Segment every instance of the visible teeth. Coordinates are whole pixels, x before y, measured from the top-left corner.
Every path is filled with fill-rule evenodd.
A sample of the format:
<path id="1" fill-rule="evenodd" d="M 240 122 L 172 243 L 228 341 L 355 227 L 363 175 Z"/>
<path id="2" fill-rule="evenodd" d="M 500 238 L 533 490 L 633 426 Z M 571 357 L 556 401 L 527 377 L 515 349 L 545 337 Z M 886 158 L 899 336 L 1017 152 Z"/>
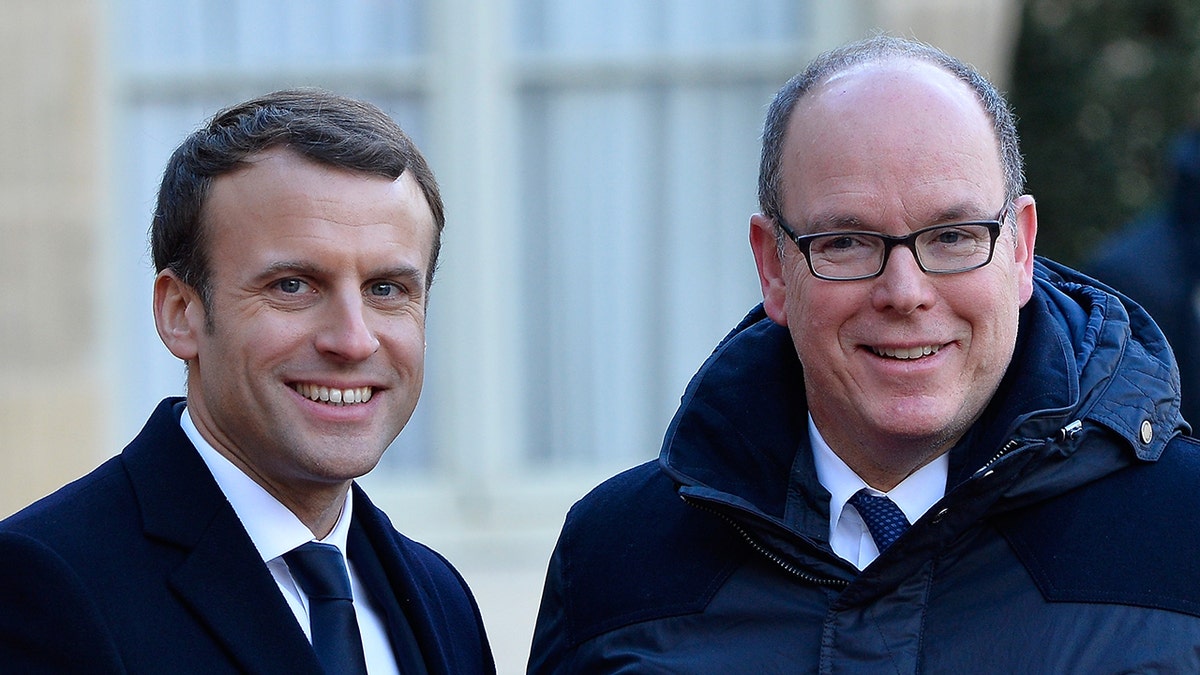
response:
<path id="1" fill-rule="evenodd" d="M 311 400 L 328 403 L 334 405 L 347 405 L 366 402 L 370 400 L 373 391 L 371 387 L 361 387 L 346 389 L 333 388 L 305 383 L 295 384 L 294 389 L 303 396 Z"/>
<path id="2" fill-rule="evenodd" d="M 872 348 L 877 355 L 904 360 L 918 358 L 936 353 L 940 348 L 939 344 L 919 347 L 890 349 L 884 348 Z"/>

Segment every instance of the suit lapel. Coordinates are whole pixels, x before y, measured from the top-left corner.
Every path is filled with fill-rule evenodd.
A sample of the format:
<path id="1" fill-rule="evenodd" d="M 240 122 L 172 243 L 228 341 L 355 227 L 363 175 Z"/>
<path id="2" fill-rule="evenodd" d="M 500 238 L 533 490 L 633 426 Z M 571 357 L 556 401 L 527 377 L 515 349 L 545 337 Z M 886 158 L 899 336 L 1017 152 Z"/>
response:
<path id="1" fill-rule="evenodd" d="M 230 508 L 214 517 L 210 532 L 199 541 L 186 560 L 169 578 L 172 587 L 246 672 L 263 673 L 321 673 L 320 665 L 293 613 L 285 603 L 274 580 Z"/>
<path id="2" fill-rule="evenodd" d="M 386 515 L 373 505 L 356 482 L 354 488 L 354 519 L 359 524 L 385 573 L 389 591 L 400 604 L 425 661 L 426 673 L 453 675 L 480 668 L 475 663 L 480 650 L 487 650 L 477 609 L 461 596 L 467 591 L 461 580 L 448 569 L 442 577 L 434 578 L 430 570 L 405 546 L 420 546 L 397 533 Z M 490 651 L 481 657 L 490 662 Z M 454 616 L 448 615 L 448 610 L 454 610 Z"/>
<path id="3" fill-rule="evenodd" d="M 321 673 L 318 660 L 244 528 L 208 470 L 179 425 L 183 399 L 169 399 L 161 403 L 142 432 L 124 452 L 123 459 L 139 503 L 146 535 L 175 545 L 183 551 L 184 561 L 169 574 L 169 585 L 245 673 Z"/>
<path id="4" fill-rule="evenodd" d="M 360 519 L 355 517 L 350 526 L 348 541 L 348 554 L 363 585 L 367 588 L 376 609 L 384 616 L 391 646 L 401 673 L 405 675 L 423 675 L 427 673 L 424 658 L 409 621 L 398 601 L 384 569 L 363 528 Z M 356 517 L 359 510 L 356 506 Z"/>

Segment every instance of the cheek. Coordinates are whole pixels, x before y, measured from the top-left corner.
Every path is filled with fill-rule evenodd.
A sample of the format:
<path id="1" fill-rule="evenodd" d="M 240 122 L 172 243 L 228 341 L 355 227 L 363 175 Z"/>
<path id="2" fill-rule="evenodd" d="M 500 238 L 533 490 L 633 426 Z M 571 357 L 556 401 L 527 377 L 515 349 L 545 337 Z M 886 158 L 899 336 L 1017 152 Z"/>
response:
<path id="1" fill-rule="evenodd" d="M 997 369 L 1003 371 L 1007 369 L 1007 365 L 1010 360 L 1015 347 L 1019 322 L 1019 305 L 1011 305 L 1004 308 L 999 312 L 1000 316 L 996 319 L 997 325 L 995 332 L 994 359 L 997 363 Z"/>
<path id="2" fill-rule="evenodd" d="M 980 303 L 963 305 L 964 311 L 973 312 L 969 315 L 972 326 L 972 356 L 977 363 L 977 370 L 989 373 L 1002 373 L 1006 370 L 1015 346 L 1019 316 L 1018 296 L 1014 293 L 1004 293 L 1001 298 L 994 298 L 990 304 L 985 304 L 986 296 L 979 297 Z"/>
<path id="3" fill-rule="evenodd" d="M 816 373 L 830 364 L 841 350 L 840 329 L 854 313 L 847 310 L 850 299 L 810 294 L 801 298 L 794 298 L 789 305 L 789 326 L 797 353 L 807 372 Z"/>
<path id="4" fill-rule="evenodd" d="M 818 281 L 814 281 L 806 286 L 802 286 L 789 297 L 788 307 L 789 325 L 803 327 L 801 339 L 818 344 L 830 338 L 830 332 L 835 333 L 841 325 L 852 319 L 863 305 L 864 299 L 851 292 L 852 288 L 840 289 Z"/>
<path id="5" fill-rule="evenodd" d="M 381 345 L 387 350 L 390 359 L 399 368 L 406 370 L 422 371 L 426 349 L 426 338 L 423 323 L 412 321 L 389 327 L 386 334 L 377 335 Z"/>
<path id="6" fill-rule="evenodd" d="M 280 317 L 276 320 L 248 323 L 239 338 L 244 338 L 241 343 L 241 356 L 248 361 L 261 364 L 270 364 L 285 361 L 308 349 L 309 345 L 315 344 L 314 333 L 310 326 L 301 321 L 289 320 L 285 317 Z"/>

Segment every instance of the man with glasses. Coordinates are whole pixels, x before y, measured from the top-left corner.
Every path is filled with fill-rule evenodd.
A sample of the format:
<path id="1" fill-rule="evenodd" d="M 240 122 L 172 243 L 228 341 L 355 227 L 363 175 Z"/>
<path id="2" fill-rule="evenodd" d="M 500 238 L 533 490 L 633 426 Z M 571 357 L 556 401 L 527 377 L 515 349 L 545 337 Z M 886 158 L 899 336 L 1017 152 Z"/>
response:
<path id="1" fill-rule="evenodd" d="M 621 672 L 752 673 L 780 672 L 1003 673 L 1198 672 L 1200 664 L 1200 540 L 1193 520 L 1199 511 L 1200 453 L 1179 414 L 1178 373 L 1169 347 L 1149 316 L 1061 265 L 1033 257 L 1037 222 L 1034 199 L 1025 192 L 1013 116 L 998 91 L 972 68 L 930 46 L 880 36 L 823 54 L 780 90 L 765 121 L 758 212 L 750 220 L 750 239 L 765 299 L 717 348 L 686 390 L 657 460 L 605 482 L 571 510 L 550 565 L 530 662 L 532 673 Z"/>

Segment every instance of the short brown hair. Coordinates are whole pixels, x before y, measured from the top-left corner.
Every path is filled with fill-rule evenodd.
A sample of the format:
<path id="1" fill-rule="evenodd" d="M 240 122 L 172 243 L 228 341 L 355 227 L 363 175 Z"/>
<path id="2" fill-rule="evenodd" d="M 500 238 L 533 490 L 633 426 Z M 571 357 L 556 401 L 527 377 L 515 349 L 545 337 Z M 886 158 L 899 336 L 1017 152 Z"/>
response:
<path id="1" fill-rule="evenodd" d="M 432 283 L 445 222 L 444 208 L 436 179 L 420 151 L 398 124 L 375 105 L 319 89 L 301 88 L 278 91 L 226 108 L 185 139 L 170 157 L 163 175 L 150 230 L 150 245 L 156 272 L 169 268 L 198 293 L 206 310 L 211 310 L 211 269 L 205 240 L 204 207 L 213 179 L 241 167 L 248 158 L 271 148 L 283 146 L 319 164 L 395 179 L 407 171 L 419 185 L 433 215 L 435 229 L 426 286 Z"/>

